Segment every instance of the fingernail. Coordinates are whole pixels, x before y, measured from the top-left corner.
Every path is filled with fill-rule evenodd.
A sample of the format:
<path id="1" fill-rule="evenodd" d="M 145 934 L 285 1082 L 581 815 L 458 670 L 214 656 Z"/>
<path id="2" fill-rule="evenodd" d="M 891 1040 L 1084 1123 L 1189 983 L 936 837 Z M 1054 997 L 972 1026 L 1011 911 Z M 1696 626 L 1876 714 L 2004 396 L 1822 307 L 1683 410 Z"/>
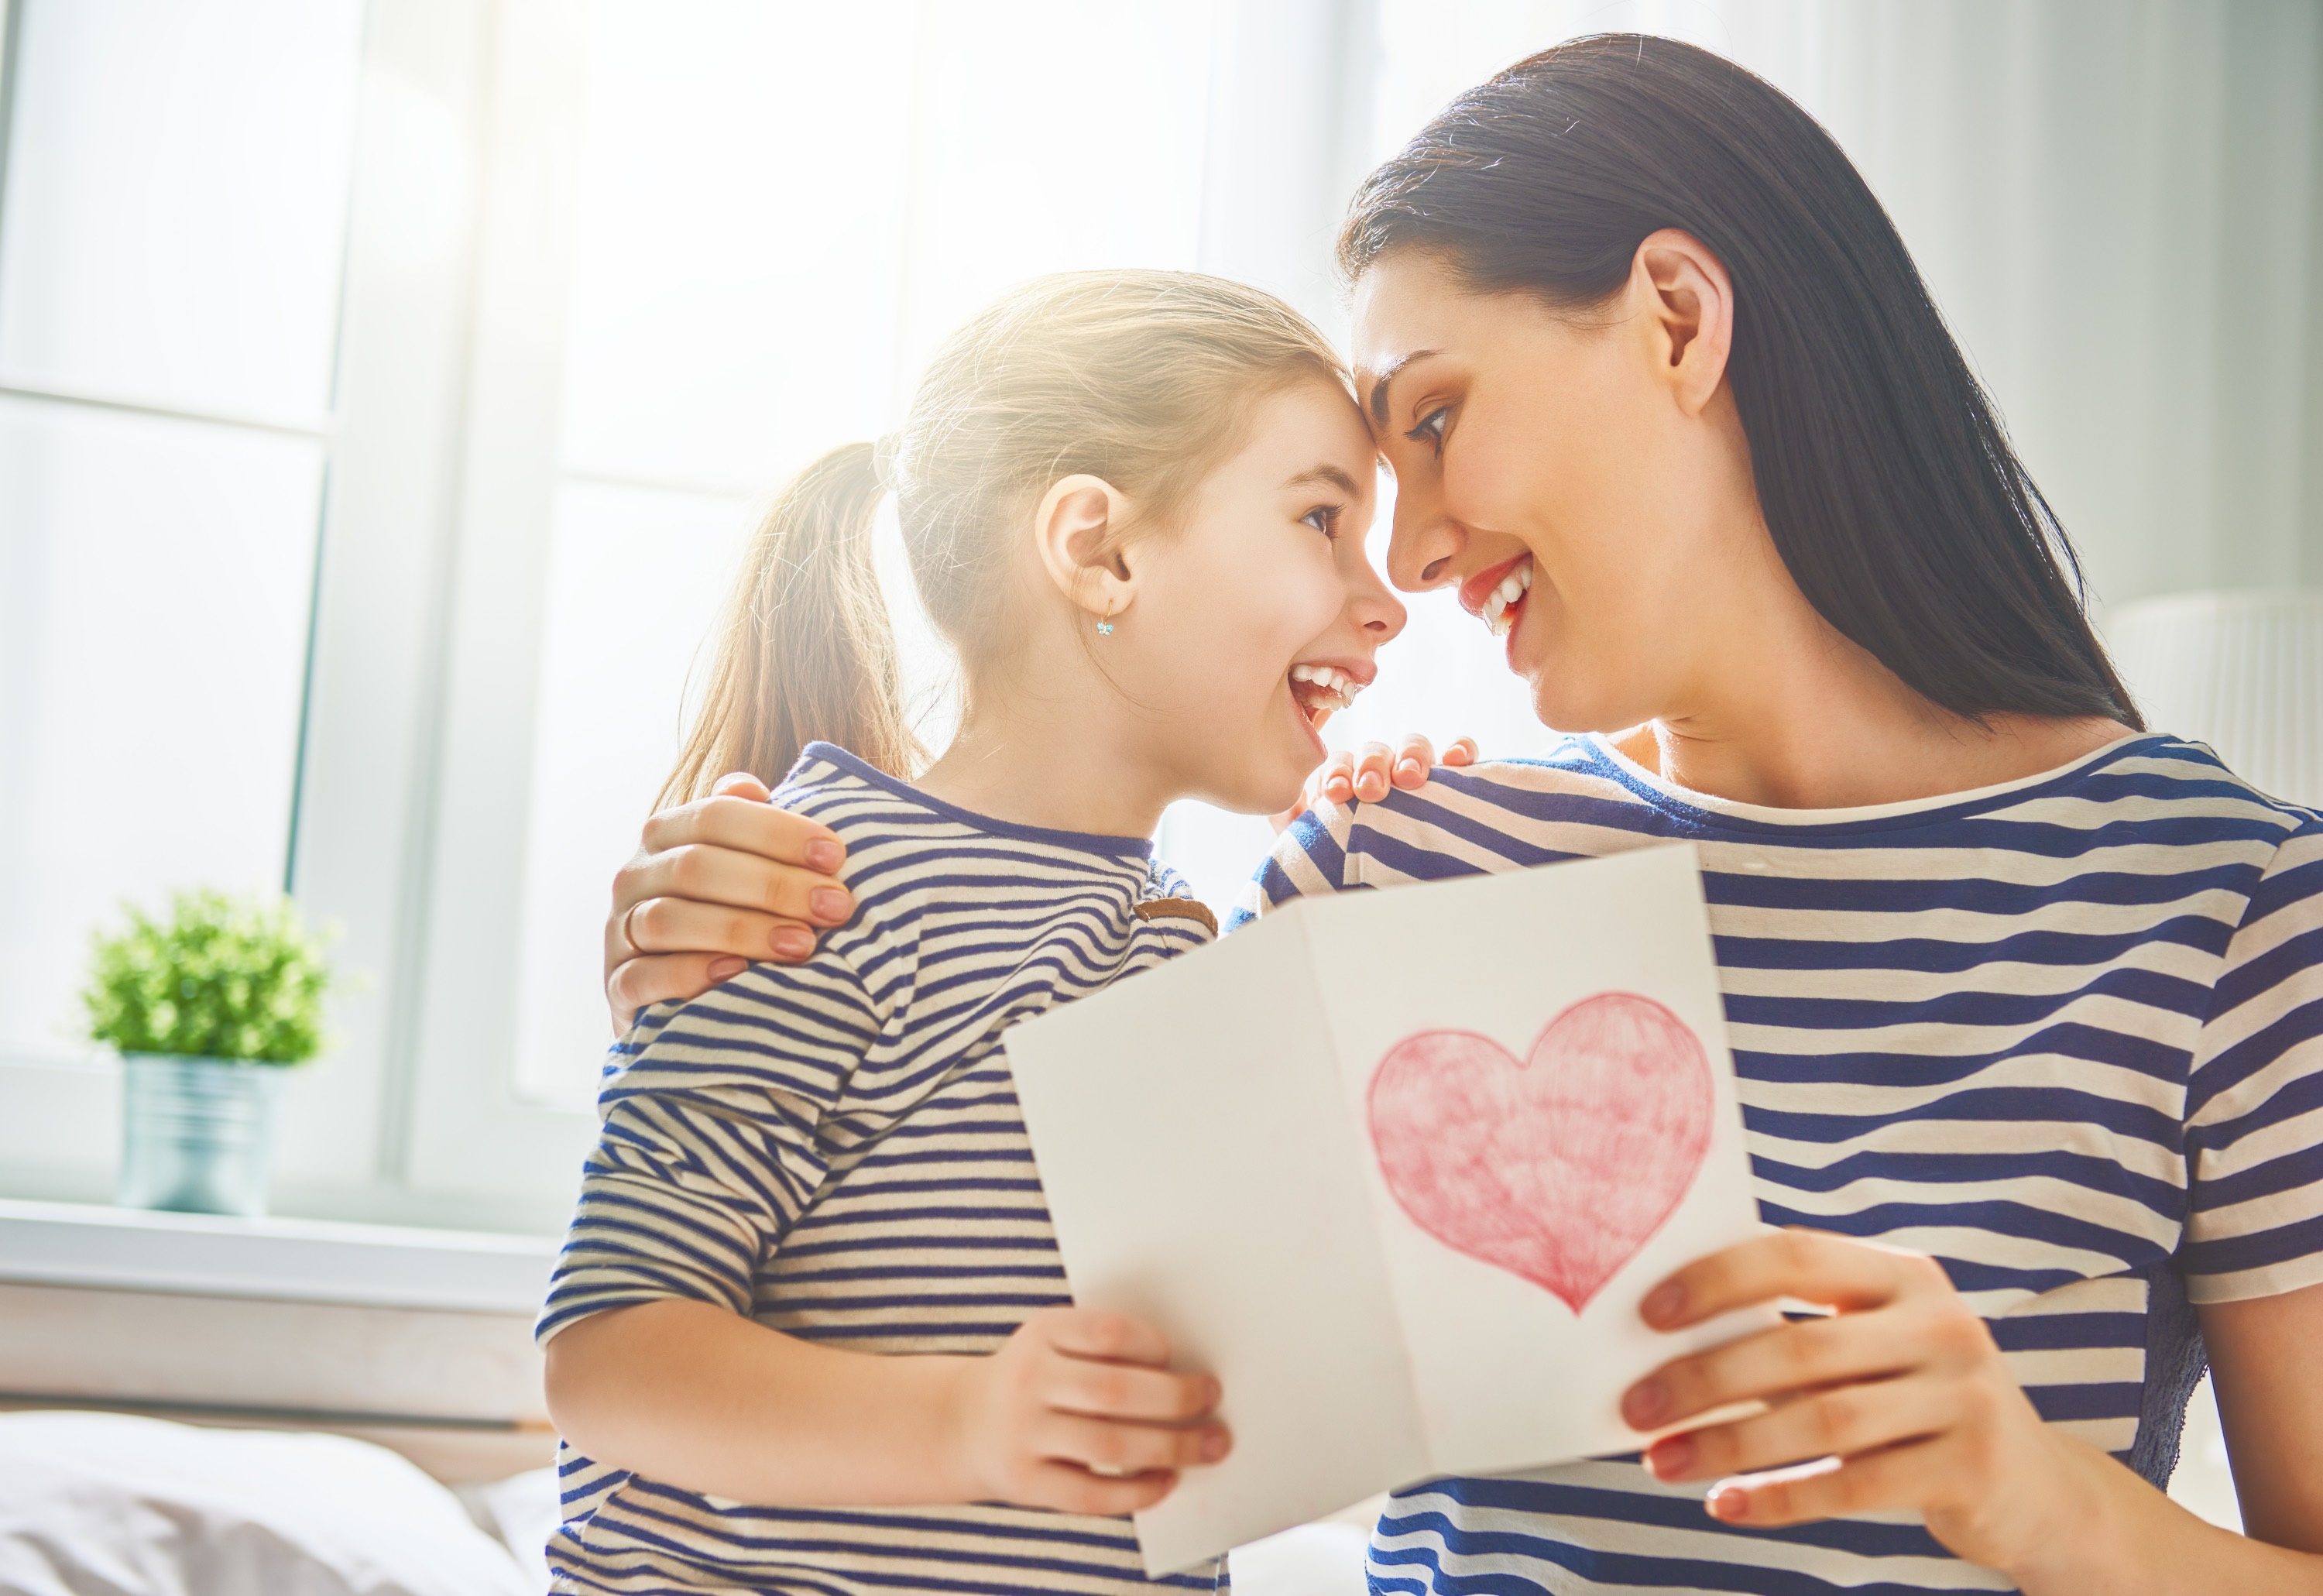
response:
<path id="1" fill-rule="evenodd" d="M 1711 1493 L 1706 1504 L 1712 1516 L 1727 1522 L 1739 1522 L 1746 1516 L 1748 1504 L 1747 1494 L 1740 1488 L 1725 1488 Z"/>
<path id="2" fill-rule="evenodd" d="M 1336 801 L 1344 801 L 1351 795 L 1351 784 L 1344 778 L 1335 777 L 1326 783 L 1324 790 L 1327 797 Z"/>
<path id="3" fill-rule="evenodd" d="M 1356 790 L 1359 796 L 1367 800 L 1375 800 L 1384 794 L 1387 784 L 1383 777 L 1372 774 L 1367 774 L 1356 783 Z"/>
<path id="4" fill-rule="evenodd" d="M 1676 1319 L 1683 1311 L 1685 1299 L 1685 1287 L 1676 1280 L 1664 1282 L 1656 1288 L 1643 1299 L 1640 1308 L 1641 1317 L 1650 1325 L 1666 1324 Z"/>
<path id="5" fill-rule="evenodd" d="M 835 839 L 821 839 L 809 843 L 804 851 L 804 861 L 810 867 L 822 874 L 834 874 L 844 862 L 845 851 L 841 844 Z"/>
<path id="6" fill-rule="evenodd" d="M 1657 1380 L 1646 1380 L 1633 1386 L 1624 1398 L 1622 1409 L 1625 1419 L 1635 1428 L 1649 1428 L 1659 1422 L 1670 1407 L 1667 1389 Z"/>
<path id="7" fill-rule="evenodd" d="M 1666 1438 L 1650 1448 L 1647 1455 L 1650 1470 L 1660 1480 L 1668 1481 L 1682 1475 L 1695 1461 L 1699 1450 L 1690 1437 L 1681 1435 Z"/>
<path id="8" fill-rule="evenodd" d="M 1223 1458 L 1229 1449 L 1230 1437 L 1224 1431 L 1212 1431 L 1204 1436 L 1201 1445 L 1201 1453 L 1205 1461 L 1214 1463 Z"/>
<path id="9" fill-rule="evenodd" d="M 770 938 L 771 946 L 777 958 L 787 960 L 800 960 L 808 958 L 814 950 L 814 939 L 811 932 L 796 926 L 785 926 L 774 931 Z"/>
<path id="10" fill-rule="evenodd" d="M 1423 774 L 1423 768 L 1417 760 L 1406 759 L 1399 763 L 1396 768 L 1396 775 L 1400 777 L 1418 776 Z"/>
<path id="11" fill-rule="evenodd" d="M 712 959 L 707 968 L 708 973 L 713 981 L 721 982 L 730 979 L 748 968 L 748 961 L 739 957 L 724 956 Z"/>
<path id="12" fill-rule="evenodd" d="M 834 923 L 845 921 L 852 913 L 853 902 L 847 891 L 835 887 L 818 887 L 811 894 L 809 902 L 812 913 L 817 919 Z"/>

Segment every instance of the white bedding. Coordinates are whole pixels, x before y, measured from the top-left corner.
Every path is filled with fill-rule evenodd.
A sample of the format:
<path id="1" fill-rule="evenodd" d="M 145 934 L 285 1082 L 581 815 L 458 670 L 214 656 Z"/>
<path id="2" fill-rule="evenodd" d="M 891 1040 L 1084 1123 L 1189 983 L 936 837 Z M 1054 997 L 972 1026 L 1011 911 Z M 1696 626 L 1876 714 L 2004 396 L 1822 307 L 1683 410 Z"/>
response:
<path id="1" fill-rule="evenodd" d="M 453 1494 L 399 1455 L 366 1443 L 324 1435 L 198 1427 L 115 1414 L 39 1411 L 0 1415 L 0 1596 L 538 1596 L 543 1583 L 477 1525 Z"/>

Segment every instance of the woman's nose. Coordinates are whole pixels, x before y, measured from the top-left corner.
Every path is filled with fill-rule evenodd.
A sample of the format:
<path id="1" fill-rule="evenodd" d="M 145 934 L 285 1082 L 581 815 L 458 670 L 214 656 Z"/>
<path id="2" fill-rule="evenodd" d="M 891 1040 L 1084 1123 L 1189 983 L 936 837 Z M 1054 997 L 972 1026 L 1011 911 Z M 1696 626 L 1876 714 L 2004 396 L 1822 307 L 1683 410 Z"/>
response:
<path id="1" fill-rule="evenodd" d="M 1427 591 L 1450 582 L 1450 564 L 1464 540 L 1458 525 L 1442 513 L 1432 493 L 1400 491 L 1396 498 L 1387 564 L 1389 578 L 1399 591 L 1413 592 Z"/>

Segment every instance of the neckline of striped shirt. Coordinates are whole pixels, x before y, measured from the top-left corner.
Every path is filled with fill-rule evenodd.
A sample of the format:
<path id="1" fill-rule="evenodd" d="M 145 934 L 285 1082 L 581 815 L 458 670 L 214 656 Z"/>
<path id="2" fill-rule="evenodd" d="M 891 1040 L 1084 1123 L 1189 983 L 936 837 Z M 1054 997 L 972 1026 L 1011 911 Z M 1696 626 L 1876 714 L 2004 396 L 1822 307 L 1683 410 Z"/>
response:
<path id="1" fill-rule="evenodd" d="M 883 772 L 841 747 L 816 739 L 802 749 L 801 766 L 810 759 L 823 762 L 877 787 L 890 795 L 960 824 L 1002 838 L 1098 854 L 1115 858 L 1132 858 L 1151 861 L 1154 848 L 1151 839 L 1037 827 L 977 812 L 933 796 L 920 787 Z M 796 766 L 784 784 L 800 784 L 802 772 Z"/>

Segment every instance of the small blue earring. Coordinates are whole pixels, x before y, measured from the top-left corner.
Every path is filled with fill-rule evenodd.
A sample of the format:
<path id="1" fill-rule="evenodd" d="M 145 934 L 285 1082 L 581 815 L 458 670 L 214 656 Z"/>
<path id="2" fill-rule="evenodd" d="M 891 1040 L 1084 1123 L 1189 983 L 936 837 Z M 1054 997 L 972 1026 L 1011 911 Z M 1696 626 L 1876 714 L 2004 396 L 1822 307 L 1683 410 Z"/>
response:
<path id="1" fill-rule="evenodd" d="M 1108 619 L 1098 620 L 1096 629 L 1100 636 L 1109 636 L 1114 632 L 1115 628 L 1113 622 Z"/>

